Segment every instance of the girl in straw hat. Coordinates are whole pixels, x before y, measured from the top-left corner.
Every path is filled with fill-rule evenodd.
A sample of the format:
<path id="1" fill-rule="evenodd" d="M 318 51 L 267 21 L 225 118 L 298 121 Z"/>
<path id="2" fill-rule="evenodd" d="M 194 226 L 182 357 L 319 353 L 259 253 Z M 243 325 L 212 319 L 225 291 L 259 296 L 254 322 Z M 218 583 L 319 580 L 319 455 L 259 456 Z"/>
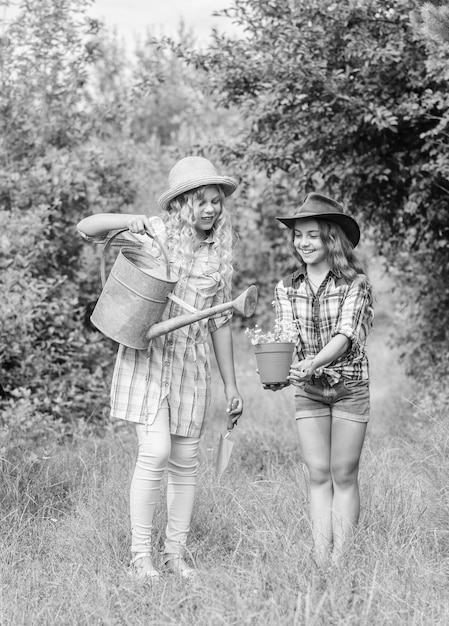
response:
<path id="1" fill-rule="evenodd" d="M 277 320 L 281 324 L 295 324 L 298 331 L 297 360 L 291 367 L 289 379 L 295 390 L 295 416 L 303 459 L 308 469 L 310 481 L 310 513 L 316 561 L 320 566 L 325 564 L 331 554 L 334 561 L 341 555 L 345 542 L 358 521 L 359 509 L 358 467 L 369 416 L 369 378 L 365 344 L 373 319 L 371 287 L 363 267 L 354 251 L 361 235 L 357 222 L 344 212 L 340 204 L 322 194 L 310 193 L 294 215 L 276 218 L 290 229 L 293 252 L 299 264 L 297 271 L 277 284 L 275 290 L 275 304 Z M 276 390 L 285 385 L 276 385 L 269 388 Z"/>
<path id="2" fill-rule="evenodd" d="M 167 522 L 163 561 L 166 569 L 186 579 L 194 577 L 195 571 L 184 558 L 195 494 L 199 445 L 210 400 L 210 375 L 207 337 L 210 332 L 223 383 L 230 421 L 235 424 L 242 412 L 243 404 L 236 385 L 229 311 L 209 319 L 204 319 L 152 340 L 148 350 L 138 350 L 120 345 L 113 376 L 111 394 L 111 416 L 137 424 L 138 454 L 130 489 L 131 547 L 132 556 L 130 572 L 139 578 L 156 579 L 161 575 L 153 564 L 151 537 L 154 513 L 159 499 L 162 475 L 168 470 L 167 495 Z M 230 300 L 232 271 L 232 237 L 230 216 L 224 205 L 224 199 L 235 191 L 238 183 L 232 178 L 218 175 L 212 163 L 205 158 L 193 156 L 179 160 L 169 174 L 169 188 L 159 199 L 159 205 L 164 211 L 163 219 L 143 215 L 99 214 L 87 217 L 78 224 L 78 230 L 85 238 L 105 242 L 118 229 L 127 228 L 126 237 L 128 246 L 130 237 L 138 245 L 151 245 L 150 238 L 144 236 L 146 231 L 155 232 L 163 243 L 178 281 L 173 294 L 199 310 Z M 166 319 L 184 312 L 178 304 L 170 300 L 161 319 Z"/>

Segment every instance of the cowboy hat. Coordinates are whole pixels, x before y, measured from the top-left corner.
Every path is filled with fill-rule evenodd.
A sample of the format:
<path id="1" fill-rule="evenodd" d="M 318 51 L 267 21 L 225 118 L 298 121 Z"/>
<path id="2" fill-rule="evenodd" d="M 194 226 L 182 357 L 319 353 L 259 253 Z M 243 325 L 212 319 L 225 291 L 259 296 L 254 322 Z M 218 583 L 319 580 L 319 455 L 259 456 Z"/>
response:
<path id="1" fill-rule="evenodd" d="M 226 197 L 230 195 L 236 190 L 238 183 L 235 179 L 225 176 L 219 176 L 214 166 L 208 159 L 197 156 L 190 156 L 184 158 L 177 162 L 170 172 L 168 177 L 169 189 L 159 197 L 158 202 L 162 209 L 166 209 L 171 201 L 177 196 L 181 194 L 201 186 L 212 185 L 220 185 Z"/>
<path id="2" fill-rule="evenodd" d="M 360 239 L 360 230 L 356 220 L 344 212 L 344 207 L 336 201 L 324 195 L 313 192 L 307 195 L 303 203 L 292 216 L 286 217 L 277 217 L 275 218 L 292 230 L 297 219 L 307 219 L 322 218 L 335 223 L 341 227 L 354 247 L 356 247 Z"/>

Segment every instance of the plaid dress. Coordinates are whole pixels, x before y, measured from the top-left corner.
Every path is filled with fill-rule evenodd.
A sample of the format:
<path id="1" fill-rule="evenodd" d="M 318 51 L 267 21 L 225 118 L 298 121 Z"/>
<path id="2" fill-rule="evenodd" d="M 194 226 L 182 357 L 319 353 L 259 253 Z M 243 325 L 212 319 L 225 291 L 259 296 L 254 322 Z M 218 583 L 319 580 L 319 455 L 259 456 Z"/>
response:
<path id="1" fill-rule="evenodd" d="M 170 409 L 170 433 L 188 437 L 200 436 L 204 428 L 206 414 L 210 403 L 210 373 L 208 335 L 227 323 L 232 315 L 230 311 L 208 319 L 204 319 L 151 340 L 148 350 L 138 350 L 120 345 L 112 378 L 111 393 L 111 417 L 138 423 L 152 424 L 163 401 L 167 401 Z M 173 293 L 188 304 L 198 309 L 204 309 L 224 302 L 224 291 L 219 270 L 220 262 L 214 246 L 214 240 L 211 234 L 207 239 L 201 241 L 194 257 L 185 268 L 175 264 L 172 268 L 173 274 L 178 276 L 178 281 Z M 158 257 L 160 253 L 156 246 L 147 237 L 125 232 L 114 240 L 114 245 L 129 245 L 131 239 L 136 246 L 149 247 L 152 255 Z M 187 311 L 178 304 L 169 300 L 163 314 L 162 320 L 174 317 Z M 161 240 L 164 235 L 164 226 L 160 218 L 151 218 L 152 225 Z M 92 239 L 98 243 L 105 243 L 115 232 L 110 232 L 105 237 Z"/>
<path id="2" fill-rule="evenodd" d="M 365 348 L 366 340 L 372 325 L 373 315 L 371 289 L 356 279 L 350 285 L 330 271 L 315 295 L 304 270 L 299 270 L 286 279 L 280 281 L 275 288 L 275 303 L 276 317 L 280 324 L 295 324 L 298 331 L 297 356 L 299 360 L 315 357 L 326 344 L 337 334 L 344 334 L 351 342 L 350 349 L 328 366 L 316 370 L 315 376 L 324 376 L 332 386 L 342 378 L 352 380 L 369 380 L 368 361 Z"/>

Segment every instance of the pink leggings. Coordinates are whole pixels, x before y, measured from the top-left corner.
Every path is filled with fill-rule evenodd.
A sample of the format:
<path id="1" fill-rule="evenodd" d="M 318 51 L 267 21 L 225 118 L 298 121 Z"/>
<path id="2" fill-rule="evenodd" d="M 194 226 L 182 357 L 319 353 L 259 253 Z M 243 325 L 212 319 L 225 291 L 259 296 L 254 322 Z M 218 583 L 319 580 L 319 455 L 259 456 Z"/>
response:
<path id="1" fill-rule="evenodd" d="M 160 498 L 161 482 L 165 469 L 168 468 L 167 495 L 167 521 L 164 553 L 182 554 L 189 532 L 195 494 L 197 473 L 197 462 L 200 439 L 184 437 L 170 434 L 169 409 L 164 407 L 159 411 L 152 425 L 139 424 L 136 426 L 138 441 L 138 455 L 130 489 L 130 510 L 132 541 L 131 551 L 135 553 L 149 553 L 151 549 L 151 536 L 154 513 Z"/>

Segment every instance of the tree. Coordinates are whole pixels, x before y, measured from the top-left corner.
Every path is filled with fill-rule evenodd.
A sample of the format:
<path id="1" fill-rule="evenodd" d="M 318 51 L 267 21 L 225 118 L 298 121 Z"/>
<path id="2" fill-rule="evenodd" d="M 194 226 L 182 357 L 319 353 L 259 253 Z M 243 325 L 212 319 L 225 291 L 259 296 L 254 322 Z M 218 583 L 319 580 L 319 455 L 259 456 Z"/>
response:
<path id="1" fill-rule="evenodd" d="M 198 128 L 210 130 L 221 113 L 211 103 L 203 107 L 194 71 L 182 72 L 180 60 L 159 50 L 157 45 L 146 41 L 136 58 L 129 61 L 117 41 L 102 30 L 100 23 L 87 17 L 91 0 L 20 0 L 0 41 L 0 270 L 0 285 L 3 296 L 0 300 L 0 428 L 5 427 L 14 442 L 10 429 L 12 422 L 26 429 L 26 439 L 47 433 L 48 425 L 63 422 L 60 432 L 67 432 L 75 419 L 93 417 L 100 422 L 108 409 L 108 387 L 116 346 L 93 328 L 88 319 L 101 290 L 98 252 L 93 246 L 84 245 L 76 230 L 76 223 L 86 214 L 103 211 L 156 212 L 156 197 L 162 192 L 175 149 L 190 153 Z M 160 81 L 162 68 L 170 80 Z"/>
<path id="2" fill-rule="evenodd" d="M 432 0 L 434 1 L 424 3 L 421 7 L 420 11 L 423 24 L 423 33 L 429 38 L 449 42 L 449 3 L 445 0 Z"/>
<path id="3" fill-rule="evenodd" d="M 31 416 L 44 413 L 67 420 L 73 419 L 74 414 L 85 411 L 93 394 L 102 386 L 102 369 L 109 356 L 100 354 L 97 346 L 84 331 L 83 286 L 91 280 L 80 266 L 82 242 L 76 234 L 75 226 L 78 220 L 95 206 L 110 206 L 126 197 L 126 183 L 118 163 L 114 170 L 90 140 L 97 127 L 87 107 L 86 88 L 98 26 L 86 16 L 89 0 L 43 0 L 34 3 L 23 0 L 0 43 L 0 209 L 1 239 L 0 262 L 3 270 L 0 281 L 3 296 L 0 300 L 0 377 L 6 396 L 2 403 L 26 401 L 30 404 Z"/>
<path id="4" fill-rule="evenodd" d="M 220 105 L 238 108 L 246 120 L 245 132 L 235 141 L 224 147 L 225 158 L 238 161 L 244 172 L 254 168 L 270 177 L 276 200 L 266 212 L 267 218 L 296 206 L 306 192 L 320 189 L 342 200 L 355 215 L 373 228 L 373 235 L 381 250 L 400 271 L 402 288 L 409 287 L 416 306 L 416 324 L 410 332 L 420 360 L 425 355 L 427 364 L 445 363 L 442 373 L 447 371 L 449 290 L 449 216 L 447 210 L 449 186 L 449 141 L 448 47 L 425 41 L 412 25 L 409 11 L 419 9 L 419 3 L 348 0 L 338 3 L 331 0 L 278 0 L 236 0 L 225 13 L 244 29 L 245 35 L 237 40 L 215 34 L 215 41 L 206 52 L 178 50 L 186 60 L 207 72 L 209 83 Z"/>

